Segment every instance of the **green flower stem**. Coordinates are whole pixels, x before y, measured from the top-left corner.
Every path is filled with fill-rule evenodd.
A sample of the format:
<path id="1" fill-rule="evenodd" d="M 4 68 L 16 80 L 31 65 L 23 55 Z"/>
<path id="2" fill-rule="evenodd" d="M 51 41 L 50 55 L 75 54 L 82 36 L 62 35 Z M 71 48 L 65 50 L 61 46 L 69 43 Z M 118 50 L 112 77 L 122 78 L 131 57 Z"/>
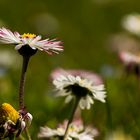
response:
<path id="1" fill-rule="evenodd" d="M 15 136 L 16 135 L 12 134 L 9 136 L 9 140 L 15 140 Z"/>
<path id="2" fill-rule="evenodd" d="M 23 109 L 24 107 L 24 90 L 25 84 L 26 72 L 29 60 L 30 56 L 23 56 L 23 60 L 22 69 L 20 81 L 19 88 L 19 105 L 20 109 Z"/>
<path id="3" fill-rule="evenodd" d="M 67 140 L 68 134 L 69 131 L 68 131 L 71 123 L 73 119 L 74 115 L 79 103 L 80 99 L 79 97 L 76 97 L 75 100 L 72 110 L 72 112 L 71 112 L 69 120 L 67 126 L 64 136 L 64 140 Z"/>
<path id="4" fill-rule="evenodd" d="M 108 98 L 106 98 L 106 104 L 105 104 L 107 115 L 107 125 L 110 130 L 114 129 L 113 128 L 112 119 L 111 108 L 110 103 Z"/>
<path id="5" fill-rule="evenodd" d="M 127 98 L 132 112 L 133 118 L 135 124 L 135 128 L 138 134 L 140 134 L 139 120 L 138 122 L 137 118 L 137 112 L 136 108 L 137 104 L 136 106 L 135 102 L 132 97 L 129 93 L 125 94 L 127 95 Z"/>
<path id="6" fill-rule="evenodd" d="M 20 134 L 18 138 L 20 139 L 18 140 L 25 140 L 25 138 Z"/>
<path id="7" fill-rule="evenodd" d="M 29 132 L 28 128 L 25 128 L 25 132 L 28 140 L 32 140 Z"/>

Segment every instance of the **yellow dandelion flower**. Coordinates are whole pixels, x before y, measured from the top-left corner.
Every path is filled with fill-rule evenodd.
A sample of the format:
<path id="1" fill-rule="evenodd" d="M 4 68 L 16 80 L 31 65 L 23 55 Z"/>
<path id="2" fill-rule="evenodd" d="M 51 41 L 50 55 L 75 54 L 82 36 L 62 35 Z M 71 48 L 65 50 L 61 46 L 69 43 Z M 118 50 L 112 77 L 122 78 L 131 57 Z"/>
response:
<path id="1" fill-rule="evenodd" d="M 9 104 L 7 103 L 3 103 L 0 107 L 0 124 L 4 124 L 6 121 L 10 120 L 16 124 L 17 121 L 20 117 L 19 113 Z"/>

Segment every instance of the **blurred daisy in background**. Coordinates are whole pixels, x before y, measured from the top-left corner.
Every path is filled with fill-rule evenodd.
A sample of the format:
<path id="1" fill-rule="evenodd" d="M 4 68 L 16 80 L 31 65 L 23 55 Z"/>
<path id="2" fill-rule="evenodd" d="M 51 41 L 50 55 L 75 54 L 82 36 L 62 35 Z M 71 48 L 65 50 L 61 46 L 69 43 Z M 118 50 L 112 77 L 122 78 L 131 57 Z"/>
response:
<path id="1" fill-rule="evenodd" d="M 134 73 L 136 76 L 140 76 L 140 52 L 135 53 L 133 52 L 132 52 L 123 51 L 119 53 L 119 57 L 122 62 L 123 63 L 128 74 L 130 73 Z"/>
<path id="2" fill-rule="evenodd" d="M 19 65 L 18 64 L 17 58 L 16 54 L 12 51 L 5 50 L 1 49 L 0 52 L 0 77 L 2 77 L 6 74 L 8 69 L 13 68 L 14 69 L 18 68 Z M 16 66 L 15 64 L 16 62 Z"/>
<path id="3" fill-rule="evenodd" d="M 15 63 L 13 62 L 16 62 L 16 58 L 15 53 L 8 50 L 0 50 L 0 66 L 9 67 L 13 66 Z"/>
<path id="4" fill-rule="evenodd" d="M 96 129 L 89 126 L 88 127 L 84 127 L 81 120 L 75 120 L 74 122 L 73 120 L 73 124 L 72 122 L 69 128 L 69 134 L 67 138 L 69 140 L 76 140 L 74 139 L 81 140 L 94 140 L 94 137 L 98 135 L 98 131 Z M 40 128 L 40 131 L 38 135 L 38 138 L 47 138 L 49 139 L 54 138 L 58 138 L 58 140 L 59 140 L 63 139 L 65 132 L 67 124 L 67 121 L 64 121 L 63 124 L 60 124 L 57 129 L 52 129 L 47 126 L 43 127 Z"/>
<path id="5" fill-rule="evenodd" d="M 121 35 L 117 35 L 112 38 L 110 46 L 111 46 L 113 50 L 117 53 L 119 59 L 122 63 L 124 65 L 125 71 L 128 74 L 132 73 L 132 74 L 134 73 L 135 75 L 140 76 L 140 41 L 138 39 L 130 37 L 131 36 L 125 35 L 119 34 Z"/>
<path id="6" fill-rule="evenodd" d="M 94 103 L 94 99 L 98 100 L 102 102 L 105 102 L 106 93 L 103 82 L 101 78 L 101 77 L 94 73 L 88 71 L 82 70 L 69 70 L 57 69 L 52 72 L 51 76 L 53 80 L 53 83 L 56 88 L 56 89 L 58 92 L 58 96 L 67 96 L 65 101 L 66 103 L 70 102 L 74 97 L 81 99 L 79 101 L 79 105 L 81 109 L 90 109 L 91 105 L 92 104 Z"/>
<path id="7" fill-rule="evenodd" d="M 122 21 L 122 25 L 124 28 L 125 29 L 130 32 L 136 35 L 140 36 L 140 14 L 136 13 L 132 14 L 131 14 L 124 17 Z"/>

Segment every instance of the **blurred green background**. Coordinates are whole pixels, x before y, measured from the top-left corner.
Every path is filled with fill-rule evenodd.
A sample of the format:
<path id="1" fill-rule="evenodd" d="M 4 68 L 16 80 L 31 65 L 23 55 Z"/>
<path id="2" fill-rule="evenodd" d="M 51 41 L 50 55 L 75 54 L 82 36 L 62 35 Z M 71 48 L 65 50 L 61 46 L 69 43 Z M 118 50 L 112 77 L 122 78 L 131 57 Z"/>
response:
<path id="1" fill-rule="evenodd" d="M 30 130 L 33 140 L 37 140 L 37 134 L 39 131 L 39 127 L 45 125 L 54 126 L 59 122 L 61 122 L 68 117 L 71 104 L 65 105 L 63 98 L 55 98 L 52 92 L 53 88 L 52 84 L 49 78 L 51 71 L 59 67 L 66 69 L 87 69 L 101 74 L 105 81 L 107 92 L 108 102 L 104 104 L 96 101 L 91 110 L 86 110 L 82 112 L 82 116 L 86 124 L 91 124 L 99 130 L 100 135 L 96 139 L 102 140 L 111 130 L 122 129 L 127 134 L 131 135 L 134 139 L 138 140 L 140 135 L 140 113 L 139 109 L 140 103 L 140 95 L 139 80 L 133 76 L 126 78 L 123 74 L 123 67 L 116 55 L 112 53 L 109 41 L 112 35 L 122 32 L 121 21 L 124 16 L 135 12 L 140 13 L 140 0 L 135 0 L 131 1 L 125 0 L 59 0 L 23 0 L 25 1 L 17 0 L 0 0 L 0 26 L 7 27 L 13 31 L 17 31 L 22 34 L 25 33 L 30 33 L 41 34 L 43 38 L 57 38 L 58 40 L 62 40 L 64 47 L 64 52 L 58 55 L 50 56 L 43 52 L 39 52 L 39 50 L 35 56 L 33 56 L 29 64 L 26 81 L 25 98 L 27 109 L 34 117 Z M 8 45 L 0 45 L 0 104 L 4 102 L 8 102 L 18 109 L 18 89 L 22 60 L 18 53 L 14 50 L 14 46 Z"/>

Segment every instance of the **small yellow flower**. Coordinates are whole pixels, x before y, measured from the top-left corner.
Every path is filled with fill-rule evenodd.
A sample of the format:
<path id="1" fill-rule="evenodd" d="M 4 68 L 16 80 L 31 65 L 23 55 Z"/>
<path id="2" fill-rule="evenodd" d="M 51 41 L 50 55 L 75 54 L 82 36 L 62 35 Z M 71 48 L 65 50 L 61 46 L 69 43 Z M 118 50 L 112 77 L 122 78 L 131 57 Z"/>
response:
<path id="1" fill-rule="evenodd" d="M 0 107 L 0 124 L 4 124 L 6 121 L 10 120 L 16 124 L 17 121 L 20 117 L 19 113 L 9 104 L 7 103 L 3 103 Z"/>

